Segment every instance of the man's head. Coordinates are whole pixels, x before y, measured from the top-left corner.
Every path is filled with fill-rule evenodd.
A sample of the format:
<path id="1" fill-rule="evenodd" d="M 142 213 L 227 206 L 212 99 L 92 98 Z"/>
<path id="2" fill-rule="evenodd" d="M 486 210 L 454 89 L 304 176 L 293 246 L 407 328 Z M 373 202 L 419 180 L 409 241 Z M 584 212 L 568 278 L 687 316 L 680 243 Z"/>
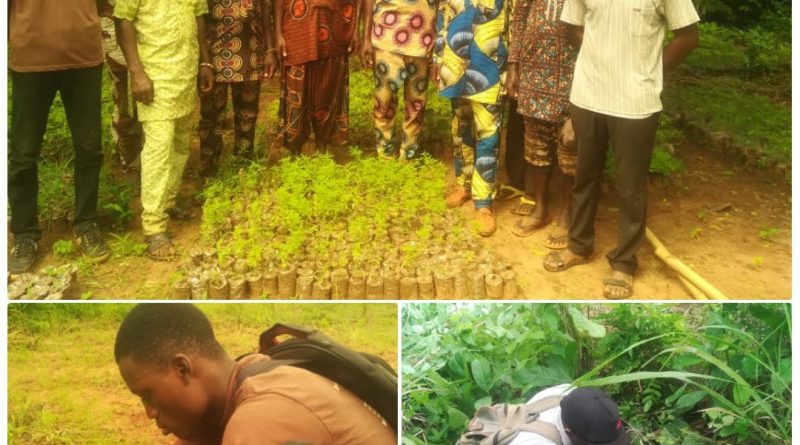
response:
<path id="1" fill-rule="evenodd" d="M 209 435 L 220 409 L 219 400 L 220 391 L 224 393 L 227 377 L 222 370 L 228 357 L 216 339 L 209 321 L 201 311 L 191 304 L 174 303 L 170 304 L 139 304 L 125 317 L 118 331 L 115 344 L 115 359 L 123 378 L 130 390 L 142 400 L 148 417 L 153 418 L 165 434 L 172 433 L 183 439 L 191 439 Z"/>
<path id="2" fill-rule="evenodd" d="M 588 387 L 582 387 L 571 391 L 561 402 L 561 418 L 568 435 L 575 445 L 630 445 L 630 440 L 623 427 L 619 414 L 617 404 L 604 392 L 596 388 Z"/>

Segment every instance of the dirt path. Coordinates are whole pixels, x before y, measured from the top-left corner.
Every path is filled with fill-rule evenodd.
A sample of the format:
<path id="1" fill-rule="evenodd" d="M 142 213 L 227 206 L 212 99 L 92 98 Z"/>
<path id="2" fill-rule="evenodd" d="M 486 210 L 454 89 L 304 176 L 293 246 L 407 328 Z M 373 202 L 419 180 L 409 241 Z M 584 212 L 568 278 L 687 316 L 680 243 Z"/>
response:
<path id="1" fill-rule="evenodd" d="M 649 197 L 649 228 L 672 253 L 730 298 L 739 299 L 789 299 L 791 295 L 791 190 L 788 184 L 778 184 L 761 174 L 733 164 L 730 160 L 692 144 L 681 146 L 679 155 L 686 165 L 686 172 L 670 183 L 658 178 L 651 179 Z M 615 246 L 616 219 L 616 197 L 612 192 L 603 194 L 596 225 L 598 239 L 593 261 L 589 264 L 556 274 L 545 272 L 542 261 L 548 250 L 541 245 L 550 229 L 545 229 L 521 241 L 509 231 L 516 217 L 508 212 L 512 203 L 502 203 L 499 209 L 499 232 L 489 240 L 489 244 L 509 257 L 526 289 L 524 297 L 535 299 L 565 299 L 602 298 L 602 279 L 611 272 L 604 255 Z M 647 241 L 638 256 L 640 268 L 636 276 L 634 299 L 691 299 L 690 295 L 678 280 L 675 273 L 653 254 L 653 249 Z M 761 231 L 769 232 L 768 241 L 758 237 Z"/>

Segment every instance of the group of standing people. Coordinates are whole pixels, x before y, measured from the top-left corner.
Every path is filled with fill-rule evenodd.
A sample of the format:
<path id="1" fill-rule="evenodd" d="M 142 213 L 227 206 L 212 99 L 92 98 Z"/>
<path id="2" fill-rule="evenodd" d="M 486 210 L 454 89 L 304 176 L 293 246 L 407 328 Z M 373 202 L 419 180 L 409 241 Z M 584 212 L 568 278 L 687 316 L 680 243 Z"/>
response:
<path id="1" fill-rule="evenodd" d="M 40 235 L 36 213 L 37 163 L 48 112 L 57 91 L 61 93 L 74 142 L 76 203 L 74 232 L 84 253 L 100 262 L 110 255 L 96 222 L 97 191 L 101 164 L 100 85 L 104 58 L 114 81 L 117 109 L 113 122 L 123 161 L 141 148 L 142 225 L 151 258 L 168 261 L 177 255 L 167 232 L 168 218 L 186 215 L 175 201 L 189 152 L 199 91 L 201 176 L 213 176 L 219 162 L 229 89 L 234 109 L 234 154 L 252 158 L 262 79 L 280 78 L 280 135 L 286 148 L 298 154 L 312 132 L 317 147 L 347 142 L 349 56 L 357 53 L 375 77 L 373 114 L 378 156 L 410 160 L 419 154 L 429 79 L 452 104 L 452 130 L 456 187 L 445 199 L 451 208 L 473 201 L 479 234 L 490 237 L 496 229 L 497 168 L 505 98 L 511 101 L 506 160 L 511 184 L 500 188 L 501 195 L 522 195 L 512 233 L 526 237 L 549 223 L 547 187 L 555 165 L 561 173 L 562 210 L 545 245 L 555 250 L 543 263 L 548 271 L 560 271 L 588 261 L 593 251 L 594 223 L 606 151 L 612 146 L 617 164 L 620 201 L 618 247 L 608 255 L 613 272 L 605 282 L 604 296 L 614 298 L 630 297 L 637 252 L 644 238 L 646 211 L 646 180 L 661 104 L 663 72 L 680 62 L 698 43 L 697 14 L 690 0 L 273 0 L 74 0 L 52 4 L 43 0 L 9 1 L 12 95 L 9 170 L 9 197 L 14 244 L 8 270 L 20 274 L 33 265 Z M 396 142 L 394 122 L 399 105 L 403 110 L 402 136 Z M 666 29 L 674 31 L 673 40 L 663 48 Z M 127 82 L 134 101 L 127 102 Z M 109 17 L 101 27 L 100 14 Z"/>

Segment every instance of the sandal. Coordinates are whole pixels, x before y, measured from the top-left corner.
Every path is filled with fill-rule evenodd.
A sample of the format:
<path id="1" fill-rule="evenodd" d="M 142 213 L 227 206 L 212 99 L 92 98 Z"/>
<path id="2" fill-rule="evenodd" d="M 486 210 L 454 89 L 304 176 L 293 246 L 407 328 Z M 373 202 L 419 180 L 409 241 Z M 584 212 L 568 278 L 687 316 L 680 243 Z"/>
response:
<path id="1" fill-rule="evenodd" d="M 561 227 L 557 227 L 548 235 L 543 244 L 547 248 L 554 250 L 561 250 L 567 248 L 569 240 L 569 235 L 568 230 Z"/>
<path id="2" fill-rule="evenodd" d="M 611 276 L 603 280 L 604 287 L 603 294 L 605 298 L 615 300 L 627 299 L 631 297 L 633 293 L 633 276 L 618 271 L 614 271 Z M 620 275 L 631 278 L 629 281 L 623 278 L 619 278 Z"/>
<path id="3" fill-rule="evenodd" d="M 550 252 L 545 258 L 543 263 L 545 270 L 552 272 L 559 272 L 564 271 L 574 266 L 588 263 L 590 259 L 590 256 L 583 257 L 575 255 L 568 261 L 564 261 L 562 254 L 567 250 L 559 250 L 561 251 Z"/>
<path id="4" fill-rule="evenodd" d="M 511 185 L 505 184 L 501 184 L 497 193 L 496 198 L 498 200 L 510 200 L 519 197 L 524 196 L 524 192 L 521 190 Z"/>
<path id="5" fill-rule="evenodd" d="M 533 212 L 536 203 L 534 200 L 530 199 L 523 195 L 521 196 L 518 204 L 511 209 L 511 213 L 523 216 L 530 216 Z"/>
<path id="6" fill-rule="evenodd" d="M 518 237 L 527 237 L 531 235 L 547 225 L 549 223 L 549 219 L 543 218 L 538 218 L 531 216 L 524 216 L 519 218 L 510 231 Z"/>
<path id="7" fill-rule="evenodd" d="M 173 245 L 169 237 L 164 233 L 160 233 L 155 235 L 154 235 L 147 238 L 148 245 L 146 254 L 150 258 L 156 261 L 174 261 L 179 256 Z"/>

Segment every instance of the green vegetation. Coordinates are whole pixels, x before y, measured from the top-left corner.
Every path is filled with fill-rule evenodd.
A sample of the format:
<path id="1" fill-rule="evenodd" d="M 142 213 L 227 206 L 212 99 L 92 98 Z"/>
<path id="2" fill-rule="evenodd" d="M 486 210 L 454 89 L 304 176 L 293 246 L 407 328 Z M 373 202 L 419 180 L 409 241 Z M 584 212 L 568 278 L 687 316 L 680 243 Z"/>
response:
<path id="1" fill-rule="evenodd" d="M 453 212 L 447 212 L 442 198 L 445 192 L 445 170 L 441 163 L 428 157 L 412 162 L 396 162 L 363 156 L 359 149 L 351 149 L 352 161 L 339 165 L 328 155 L 292 158 L 285 158 L 272 167 L 255 164 L 237 171 L 229 170 L 207 185 L 201 232 L 206 243 L 215 245 L 221 265 L 230 258 L 246 259 L 250 267 L 262 265 L 282 266 L 306 259 L 323 263 L 325 268 L 354 267 L 369 270 L 381 266 L 382 258 L 393 257 L 413 263 L 431 243 L 444 247 L 446 227 L 454 226 L 459 216 Z M 457 231 L 450 229 L 451 236 L 457 235 Z"/>
<path id="2" fill-rule="evenodd" d="M 105 445 L 128 444 L 134 445 L 171 444 L 175 438 L 165 438 L 145 414 L 137 397 L 129 393 L 119 375 L 113 356 L 113 345 L 117 327 L 132 305 L 122 304 L 10 304 L 8 313 L 8 443 L 16 445 L 77 445 L 92 444 Z M 264 304 L 256 305 L 202 304 L 200 308 L 208 315 L 223 346 L 233 357 L 258 350 L 258 334 L 276 322 L 286 322 L 318 328 L 336 340 L 355 349 L 378 355 L 394 366 L 397 362 L 396 306 L 392 304 Z"/>
<path id="3" fill-rule="evenodd" d="M 570 382 L 578 386 L 602 386 L 619 402 L 621 413 L 635 444 L 791 444 L 791 321 L 789 304 L 657 305 L 476 304 L 464 303 L 435 305 L 413 304 L 404 306 L 402 317 L 403 350 L 401 367 L 403 378 L 402 410 L 406 445 L 453 443 L 477 408 L 490 403 L 523 403 L 540 390 L 553 385 Z"/>
<path id="4" fill-rule="evenodd" d="M 700 23 L 701 44 L 666 82 L 663 97 L 666 111 L 709 132 L 723 132 L 731 136 L 734 146 L 755 150 L 759 155 L 758 164 L 764 166 L 779 163 L 791 164 L 791 40 L 782 20 L 776 19 L 748 28 L 738 28 L 716 23 Z M 758 1 L 740 3 L 749 8 Z M 706 4 L 719 4 L 727 2 L 710 1 Z"/>
<path id="5" fill-rule="evenodd" d="M 53 253 L 56 258 L 63 259 L 70 259 L 74 254 L 76 250 L 76 247 L 73 241 L 68 239 L 69 240 L 59 240 L 54 242 L 52 247 Z"/>

